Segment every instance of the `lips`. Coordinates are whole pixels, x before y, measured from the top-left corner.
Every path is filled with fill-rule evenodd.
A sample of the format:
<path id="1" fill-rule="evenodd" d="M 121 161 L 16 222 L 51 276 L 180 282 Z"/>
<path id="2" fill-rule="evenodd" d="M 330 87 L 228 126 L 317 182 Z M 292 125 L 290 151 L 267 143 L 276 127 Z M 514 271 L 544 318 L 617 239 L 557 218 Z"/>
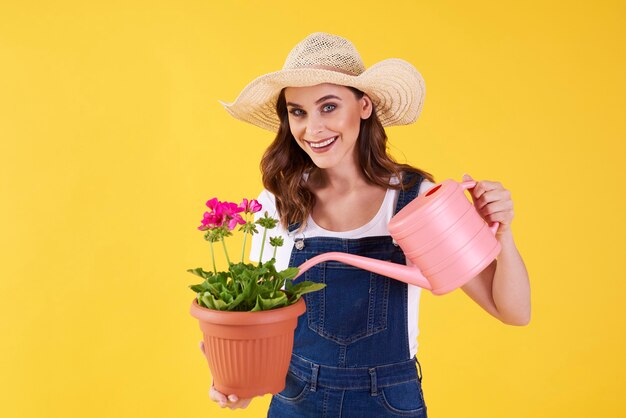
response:
<path id="1" fill-rule="evenodd" d="M 328 139 L 315 142 L 308 142 L 310 147 L 315 150 L 320 149 L 322 149 L 329 146 L 335 142 L 338 137 L 336 136 L 334 137 L 328 138 Z"/>

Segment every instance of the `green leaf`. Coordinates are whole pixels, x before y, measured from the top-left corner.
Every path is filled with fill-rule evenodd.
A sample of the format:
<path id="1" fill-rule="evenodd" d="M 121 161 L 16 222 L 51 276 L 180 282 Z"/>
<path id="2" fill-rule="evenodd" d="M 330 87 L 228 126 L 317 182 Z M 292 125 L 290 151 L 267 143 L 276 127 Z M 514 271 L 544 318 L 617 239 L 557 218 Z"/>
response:
<path id="1" fill-rule="evenodd" d="M 203 292 L 208 290 L 209 288 L 209 284 L 207 281 L 203 281 L 205 282 L 198 284 L 189 286 L 193 291 L 198 292 Z"/>
<path id="2" fill-rule="evenodd" d="M 198 304 L 210 309 L 236 311 L 249 311 L 268 310 L 287 306 L 296 302 L 300 295 L 323 288 L 325 284 L 310 282 L 304 282 L 294 285 L 292 281 L 300 270 L 294 266 L 277 273 L 275 264 L 277 259 L 273 258 L 268 261 L 257 265 L 250 263 L 230 263 L 228 270 L 216 273 L 204 271 L 200 268 L 186 270 L 197 276 L 205 278 L 204 282 L 189 286 L 197 295 Z M 285 284 L 285 292 L 280 288 Z"/>
<path id="3" fill-rule="evenodd" d="M 291 293 L 290 298 L 289 297 L 291 303 L 298 299 L 301 295 L 312 292 L 320 290 L 327 286 L 323 283 L 318 283 L 310 281 L 304 281 L 297 284 L 290 288 L 289 292 Z"/>
<path id="4" fill-rule="evenodd" d="M 209 283 L 226 285 L 229 277 L 229 273 L 227 272 L 219 272 L 215 275 L 212 276 L 208 279 Z"/>
<path id="5" fill-rule="evenodd" d="M 209 283 L 208 285 L 208 289 L 211 293 L 212 294 L 217 297 L 223 292 L 227 290 L 227 286 L 222 283 Z"/>
<path id="6" fill-rule="evenodd" d="M 278 273 L 281 277 L 281 278 L 285 280 L 289 280 L 295 278 L 299 272 L 299 269 L 296 267 L 290 267 Z"/>
<path id="7" fill-rule="evenodd" d="M 225 304 L 230 305 L 233 301 L 234 299 L 231 293 L 226 290 L 225 290 L 221 292 L 219 296 L 220 298 Z"/>
<path id="8" fill-rule="evenodd" d="M 197 276 L 201 277 L 205 279 L 210 277 L 213 276 L 213 272 L 208 271 L 208 272 L 203 270 L 201 267 L 197 267 L 199 268 L 192 269 L 188 269 L 187 272 L 189 272 Z"/>
<path id="9" fill-rule="evenodd" d="M 248 284 L 243 284 L 243 287 L 241 293 L 239 293 L 235 299 L 231 302 L 229 306 L 229 310 L 233 310 L 250 298 L 250 295 L 257 283 L 250 283 Z M 243 304 L 242 307 L 246 307 Z"/>
<path id="10" fill-rule="evenodd" d="M 270 245 L 274 247 L 279 247 L 283 245 L 284 244 L 284 240 L 283 237 L 279 236 L 275 237 L 270 237 Z"/>
<path id="11" fill-rule="evenodd" d="M 272 229 L 277 225 L 278 221 L 277 219 L 272 218 L 268 216 L 268 212 L 266 210 L 263 217 L 257 220 L 256 223 L 268 229 Z"/>
<path id="12" fill-rule="evenodd" d="M 209 292 L 204 292 L 206 293 L 199 294 L 199 296 L 200 304 L 210 309 L 216 309 L 214 302 L 214 298 L 212 296 Z"/>
<path id="13" fill-rule="evenodd" d="M 254 222 L 247 222 L 247 223 L 241 226 L 238 230 L 253 235 L 258 233 L 258 231 Z"/>
<path id="14" fill-rule="evenodd" d="M 260 295 L 257 296 L 256 304 L 252 311 L 268 310 L 284 306 L 287 306 L 288 302 L 288 298 L 285 294 L 281 292 L 277 297 L 271 298 L 264 298 Z"/>

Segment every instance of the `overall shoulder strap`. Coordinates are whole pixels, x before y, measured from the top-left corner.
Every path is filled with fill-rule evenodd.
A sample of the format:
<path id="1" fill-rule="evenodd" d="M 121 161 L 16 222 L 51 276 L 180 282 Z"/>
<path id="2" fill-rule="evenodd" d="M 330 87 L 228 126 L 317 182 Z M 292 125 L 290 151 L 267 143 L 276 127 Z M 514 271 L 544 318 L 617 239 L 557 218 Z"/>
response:
<path id="1" fill-rule="evenodd" d="M 288 225 L 288 229 L 289 233 L 290 233 L 296 230 L 300 227 L 301 223 L 297 222 L 296 222 Z"/>
<path id="2" fill-rule="evenodd" d="M 419 192 L 420 186 L 423 179 L 423 176 L 418 173 L 403 173 L 403 184 L 408 184 L 416 175 L 418 178 L 414 186 L 409 189 L 405 190 L 400 189 L 398 199 L 394 213 L 394 215 L 398 213 L 402 209 L 409 203 L 417 197 Z"/>

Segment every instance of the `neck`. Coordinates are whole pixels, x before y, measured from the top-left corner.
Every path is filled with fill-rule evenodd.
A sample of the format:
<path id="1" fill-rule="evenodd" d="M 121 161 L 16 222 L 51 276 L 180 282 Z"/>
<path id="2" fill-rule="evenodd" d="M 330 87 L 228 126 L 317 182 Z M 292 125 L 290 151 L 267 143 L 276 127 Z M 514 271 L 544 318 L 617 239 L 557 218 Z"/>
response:
<path id="1" fill-rule="evenodd" d="M 333 190 L 334 192 L 343 194 L 351 192 L 368 184 L 358 164 L 356 154 L 355 157 L 350 164 L 340 164 L 339 166 L 320 170 L 317 182 L 320 188 L 327 188 Z"/>

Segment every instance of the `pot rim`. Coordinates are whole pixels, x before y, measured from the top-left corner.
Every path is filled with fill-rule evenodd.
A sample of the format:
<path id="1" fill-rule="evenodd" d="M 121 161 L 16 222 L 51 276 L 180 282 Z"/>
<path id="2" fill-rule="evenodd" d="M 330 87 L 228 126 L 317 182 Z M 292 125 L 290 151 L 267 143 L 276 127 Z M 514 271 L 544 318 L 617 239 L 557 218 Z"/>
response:
<path id="1" fill-rule="evenodd" d="M 301 296 L 297 302 L 288 306 L 275 309 L 260 311 L 223 311 L 206 308 L 199 305 L 196 298 L 193 299 L 190 309 L 190 314 L 199 320 L 216 324 L 231 325 L 243 325 L 266 324 L 274 323 L 284 321 L 294 317 L 298 317 L 306 311 L 304 298 Z"/>

